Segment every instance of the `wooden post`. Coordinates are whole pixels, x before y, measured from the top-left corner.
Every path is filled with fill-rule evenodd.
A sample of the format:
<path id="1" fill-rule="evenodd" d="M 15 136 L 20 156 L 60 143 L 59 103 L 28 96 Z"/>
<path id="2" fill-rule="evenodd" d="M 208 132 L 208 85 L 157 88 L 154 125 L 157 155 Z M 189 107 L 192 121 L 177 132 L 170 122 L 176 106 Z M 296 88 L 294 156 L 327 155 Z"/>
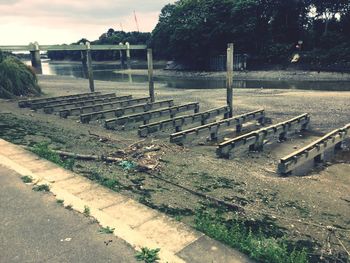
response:
<path id="1" fill-rule="evenodd" d="M 131 61 L 130 50 L 130 46 L 129 42 L 127 42 L 125 43 L 126 47 L 126 55 L 127 63 L 127 67 L 130 71 L 131 67 Z"/>
<path id="2" fill-rule="evenodd" d="M 35 44 L 29 44 L 32 45 L 34 50 L 30 51 L 31 57 L 31 62 L 32 66 L 35 70 L 36 73 L 41 74 L 42 74 L 42 67 L 40 55 L 40 51 L 39 47 L 38 42 L 33 43 Z"/>
<path id="3" fill-rule="evenodd" d="M 91 47 L 89 42 L 86 42 L 86 50 L 87 66 L 87 70 L 88 74 L 89 82 L 90 91 L 93 92 L 95 91 L 94 84 L 93 74 L 92 65 Z"/>
<path id="4" fill-rule="evenodd" d="M 149 88 L 149 95 L 151 99 L 151 102 L 153 102 L 155 101 L 154 90 L 153 73 L 153 62 L 152 49 L 147 49 L 147 53 L 148 69 Z"/>
<path id="5" fill-rule="evenodd" d="M 226 79 L 227 99 L 227 104 L 229 107 L 230 108 L 228 113 L 227 114 L 226 118 L 231 118 L 233 115 L 233 59 L 234 47 L 233 43 L 229 43 L 228 45 L 227 52 L 227 74 Z"/>
<path id="6" fill-rule="evenodd" d="M 125 61 L 124 56 L 123 49 L 120 49 L 119 53 L 120 52 L 121 69 L 124 69 L 125 65 Z M 123 43 L 122 44 L 120 41 L 119 46 L 122 47 L 124 46 Z"/>
<path id="7" fill-rule="evenodd" d="M 83 74 L 84 78 L 88 78 L 88 74 L 87 59 L 86 50 L 82 50 L 81 53 L 81 58 L 83 70 Z M 83 42 L 82 44 L 81 42 L 80 45 L 84 46 Z"/>

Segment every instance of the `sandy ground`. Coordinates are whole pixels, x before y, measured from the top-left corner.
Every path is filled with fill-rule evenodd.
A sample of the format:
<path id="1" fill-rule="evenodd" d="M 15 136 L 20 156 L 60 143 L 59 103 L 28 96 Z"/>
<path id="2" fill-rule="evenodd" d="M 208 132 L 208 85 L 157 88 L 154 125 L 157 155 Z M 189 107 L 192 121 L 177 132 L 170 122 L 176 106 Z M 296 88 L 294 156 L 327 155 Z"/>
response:
<path id="1" fill-rule="evenodd" d="M 279 158 L 299 148 L 332 129 L 341 127 L 350 122 L 350 92 L 329 92 L 317 91 L 234 89 L 234 113 L 238 114 L 262 108 L 266 109 L 266 114 L 276 123 L 306 112 L 311 113 L 311 131 L 291 137 L 285 143 L 268 145 L 262 153 L 243 154 L 231 160 L 218 159 L 215 155 L 215 145 L 199 143 L 195 141 L 182 147 L 168 143 L 168 132 L 150 137 L 144 143 L 162 145 L 162 154 L 161 170 L 157 175 L 178 184 L 220 199 L 243 206 L 249 220 L 258 224 L 267 216 L 287 234 L 289 238 L 296 240 L 301 244 L 315 247 L 315 253 L 322 254 L 327 253 L 327 238 L 330 232 L 323 227 L 328 226 L 336 227 L 336 233 L 345 247 L 350 248 L 350 152 L 345 151 L 337 157 L 336 161 L 303 177 L 279 177 L 275 172 Z M 0 136 L 20 144 L 29 144 L 41 141 L 49 141 L 55 148 L 80 153 L 89 153 L 112 154 L 140 140 L 137 135 L 137 130 L 116 132 L 106 130 L 97 123 L 86 125 L 80 124 L 74 119 L 65 120 L 53 115 L 47 115 L 18 108 L 14 101 L 0 101 Z M 206 201 L 172 185 L 160 181 L 146 173 L 135 172 L 126 172 L 117 165 L 78 161 L 74 170 L 88 176 L 93 172 L 106 177 L 117 179 L 120 183 L 119 191 L 140 201 L 191 224 L 194 210 L 209 205 Z M 188 90 L 167 88 L 156 83 L 156 99 L 174 98 L 176 104 L 195 101 L 200 102 L 201 110 L 225 105 L 225 90 Z M 53 76 L 39 76 L 39 83 L 47 96 L 69 94 L 89 91 L 87 80 Z M 131 94 L 135 97 L 147 96 L 148 92 L 146 85 L 96 81 L 96 90 L 103 92 L 115 92 L 119 95 Z M 334 237 L 329 245 L 334 249 L 332 255 L 335 259 L 340 251 L 345 251 Z M 109 138 L 108 142 L 102 142 L 88 132 Z M 244 128 L 244 132 L 257 127 L 251 125 Z"/>

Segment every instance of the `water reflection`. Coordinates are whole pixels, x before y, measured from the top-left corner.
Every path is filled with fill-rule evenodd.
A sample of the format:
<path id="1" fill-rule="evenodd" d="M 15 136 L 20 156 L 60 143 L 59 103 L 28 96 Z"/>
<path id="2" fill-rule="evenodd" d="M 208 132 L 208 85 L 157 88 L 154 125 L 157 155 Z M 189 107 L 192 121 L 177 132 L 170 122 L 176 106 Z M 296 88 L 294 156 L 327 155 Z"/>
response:
<path id="1" fill-rule="evenodd" d="M 273 89 L 294 89 L 317 90 L 350 91 L 350 81 L 281 81 L 275 80 L 271 81 L 267 80 L 250 80 L 246 81 L 240 80 L 234 80 L 234 88 Z M 225 79 L 203 79 L 162 76 L 156 76 L 154 80 L 159 83 L 171 88 L 186 89 L 218 89 L 225 88 Z M 147 83 L 148 79 L 148 76 L 135 75 L 125 73 L 115 72 L 121 68 L 117 61 L 115 64 L 111 63 L 105 64 L 93 64 L 94 78 L 97 80 L 136 83 Z M 82 65 L 79 63 L 59 62 L 43 61 L 42 65 L 43 69 L 43 74 L 50 75 L 60 75 L 71 76 L 79 78 L 83 78 L 84 76 Z M 133 65 L 134 70 L 138 68 L 145 69 L 145 65 Z"/>

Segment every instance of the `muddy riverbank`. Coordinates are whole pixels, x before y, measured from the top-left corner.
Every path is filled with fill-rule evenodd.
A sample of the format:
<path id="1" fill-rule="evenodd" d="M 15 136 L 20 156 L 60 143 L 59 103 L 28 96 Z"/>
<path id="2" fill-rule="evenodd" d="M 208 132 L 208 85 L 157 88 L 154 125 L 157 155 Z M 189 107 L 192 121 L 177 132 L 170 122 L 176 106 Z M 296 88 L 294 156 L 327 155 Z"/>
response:
<path id="1" fill-rule="evenodd" d="M 267 71 L 234 71 L 234 80 L 263 80 L 306 81 L 350 81 L 350 73 L 328 72 L 309 71 L 291 70 L 271 70 Z M 156 76 L 178 77 L 185 78 L 213 79 L 224 79 L 226 76 L 226 72 L 214 72 L 178 71 L 172 70 L 156 69 L 153 74 Z M 137 75 L 147 75 L 147 70 L 137 69 L 130 70 L 118 70 L 115 72 L 121 73 Z"/>
<path id="2" fill-rule="evenodd" d="M 218 159 L 215 154 L 215 145 L 206 143 L 203 138 L 181 147 L 168 143 L 168 133 L 161 133 L 142 140 L 137 135 L 137 131 L 106 131 L 98 122 L 86 125 L 80 123 L 75 119 L 61 119 L 57 116 L 40 113 L 18 108 L 15 101 L 0 100 L 0 137 L 24 145 L 31 145 L 38 142 L 47 141 L 52 148 L 83 154 L 100 154 L 116 156 L 131 145 L 139 143 L 149 146 L 154 145 L 160 148 L 152 154 L 161 156 L 159 169 L 155 174 L 128 170 L 117 164 L 100 162 L 76 161 L 74 171 L 93 179 L 97 176 L 114 179 L 116 190 L 154 208 L 169 214 L 186 223 L 191 224 L 195 211 L 203 206 L 208 210 L 212 209 L 206 200 L 175 186 L 176 184 L 243 207 L 245 211 L 244 217 L 257 224 L 263 221 L 276 226 L 291 239 L 305 246 L 313 246 L 316 256 L 329 253 L 327 239 L 329 232 L 325 226 L 333 226 L 344 246 L 350 248 L 350 155 L 349 151 L 344 151 L 337 160 L 302 177 L 279 177 L 275 171 L 279 158 L 299 148 L 332 129 L 341 127 L 350 122 L 350 92 L 313 91 L 268 89 L 234 89 L 234 113 L 238 114 L 262 108 L 266 110 L 267 116 L 275 123 L 282 121 L 306 112 L 311 113 L 311 130 L 307 133 L 295 135 L 283 143 L 275 143 L 267 146 L 263 153 L 255 153 L 243 154 L 231 160 Z M 156 83 L 156 99 L 174 99 L 175 104 L 198 101 L 202 110 L 225 105 L 225 89 L 201 90 L 182 90 L 165 87 Z M 39 76 L 39 83 L 46 96 L 63 95 L 88 91 L 88 81 L 70 77 L 48 76 Z M 103 92 L 115 92 L 119 95 L 130 94 L 137 98 L 147 96 L 148 90 L 145 84 L 96 81 L 96 90 Z M 331 243 L 333 259 L 345 252 L 335 238 Z M 257 127 L 253 124 L 245 127 L 243 132 Z M 174 184 L 169 184 L 157 178 L 162 178 Z M 230 217 L 231 211 L 226 211 L 226 216 Z M 233 136 L 232 130 L 226 137 Z"/>

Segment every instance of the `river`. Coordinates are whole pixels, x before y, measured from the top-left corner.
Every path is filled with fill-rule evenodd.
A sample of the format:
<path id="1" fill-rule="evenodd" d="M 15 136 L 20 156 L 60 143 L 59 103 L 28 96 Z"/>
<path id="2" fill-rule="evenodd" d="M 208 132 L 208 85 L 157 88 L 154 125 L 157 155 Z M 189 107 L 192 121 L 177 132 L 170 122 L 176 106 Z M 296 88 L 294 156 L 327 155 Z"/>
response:
<path id="1" fill-rule="evenodd" d="M 234 80 L 234 87 L 239 88 L 246 88 L 259 89 L 263 88 L 270 89 L 292 89 L 315 90 L 349 91 L 350 91 L 350 81 L 308 81 L 260 80 Z M 183 89 L 216 89 L 225 88 L 225 79 L 220 79 L 216 78 L 210 79 L 205 79 L 196 77 L 190 78 L 186 77 L 186 78 L 166 76 L 155 76 L 155 82 L 166 86 L 167 87 Z M 106 81 L 125 82 L 147 83 L 149 77 L 141 75 L 136 75 L 119 72 L 120 66 L 117 61 L 114 65 L 110 62 L 105 64 L 99 63 L 93 65 L 94 79 Z M 71 63 L 67 62 L 59 62 L 43 61 L 42 65 L 43 69 L 43 74 L 48 75 L 58 75 L 71 76 L 81 78 L 84 76 L 82 66 L 80 63 L 75 62 Z M 145 65 L 140 65 L 135 68 L 145 68 Z M 28 65 L 31 62 L 27 62 Z"/>

